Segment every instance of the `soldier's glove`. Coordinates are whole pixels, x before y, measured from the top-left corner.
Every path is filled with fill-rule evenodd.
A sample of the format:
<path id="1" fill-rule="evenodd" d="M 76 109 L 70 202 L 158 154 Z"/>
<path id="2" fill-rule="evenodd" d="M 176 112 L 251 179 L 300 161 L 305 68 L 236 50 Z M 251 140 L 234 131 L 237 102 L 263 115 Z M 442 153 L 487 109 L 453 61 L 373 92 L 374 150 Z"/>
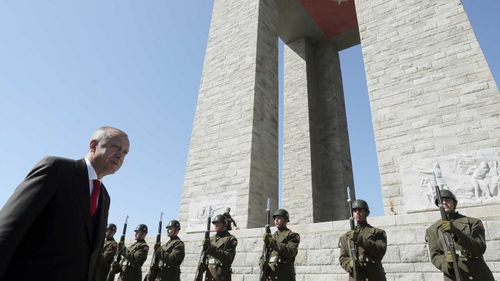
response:
<path id="1" fill-rule="evenodd" d="M 205 249 L 208 248 L 209 244 L 210 246 L 210 240 L 208 239 L 204 239 L 202 242 L 203 249 L 204 247 Z"/>
<path id="2" fill-rule="evenodd" d="M 359 263 L 352 258 L 349 259 L 348 267 L 348 271 L 352 273 L 354 266 L 355 263 L 359 268 Z"/>
<path id="3" fill-rule="evenodd" d="M 208 266 L 204 263 L 199 263 L 198 267 L 200 272 L 203 272 L 207 270 Z"/>
<path id="4" fill-rule="evenodd" d="M 120 264 L 119 264 L 115 262 L 113 263 L 112 264 L 112 269 L 113 273 L 116 273 L 114 274 L 121 272 L 121 268 Z"/>
<path id="5" fill-rule="evenodd" d="M 359 232 L 355 230 L 352 230 L 347 233 L 347 239 L 353 241 L 353 242 L 357 242 L 359 236 Z"/>
<path id="6" fill-rule="evenodd" d="M 259 259 L 259 267 L 260 269 L 264 269 L 268 267 L 268 263 L 262 255 Z"/>
<path id="7" fill-rule="evenodd" d="M 449 250 L 446 255 L 446 262 L 451 264 L 452 262 L 453 264 L 453 257 L 451 252 Z"/>
<path id="8" fill-rule="evenodd" d="M 268 233 L 264 233 L 263 236 L 263 241 L 267 244 L 271 243 L 272 239 L 272 235 Z"/>
<path id="9" fill-rule="evenodd" d="M 443 230 L 444 231 L 450 233 L 455 233 L 459 230 L 454 226 L 452 219 L 451 221 L 442 221 L 441 223 L 441 227 Z"/>

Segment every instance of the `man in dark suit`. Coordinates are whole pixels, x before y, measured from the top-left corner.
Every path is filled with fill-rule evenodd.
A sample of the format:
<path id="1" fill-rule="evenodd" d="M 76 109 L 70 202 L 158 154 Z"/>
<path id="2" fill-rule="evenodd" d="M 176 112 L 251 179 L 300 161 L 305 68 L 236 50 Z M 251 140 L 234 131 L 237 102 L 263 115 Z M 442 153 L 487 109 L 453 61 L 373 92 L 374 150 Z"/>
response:
<path id="1" fill-rule="evenodd" d="M 114 173 L 120 168 L 129 149 L 129 142 L 127 134 L 118 129 L 110 127 L 101 127 L 94 132 L 90 141 L 87 155 L 84 159 L 74 160 L 57 157 L 47 157 L 41 160 L 29 173 L 0 211 L 0 280 L 5 281 L 15 280 L 86 281 L 94 280 L 97 269 L 97 261 L 101 255 L 110 201 L 109 194 L 100 181 L 104 176 Z"/>

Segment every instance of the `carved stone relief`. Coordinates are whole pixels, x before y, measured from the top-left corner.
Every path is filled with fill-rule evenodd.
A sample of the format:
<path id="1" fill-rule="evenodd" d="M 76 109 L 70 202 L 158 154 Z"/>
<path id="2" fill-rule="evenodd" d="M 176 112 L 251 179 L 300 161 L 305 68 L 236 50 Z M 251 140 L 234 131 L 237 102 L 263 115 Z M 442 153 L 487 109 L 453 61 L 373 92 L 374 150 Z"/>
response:
<path id="1" fill-rule="evenodd" d="M 411 212 L 435 209 L 434 201 L 436 196 L 434 187 L 436 184 L 442 189 L 447 189 L 453 192 L 459 201 L 459 206 L 467 206 L 482 205 L 492 203 L 500 203 L 500 196 L 499 192 L 500 180 L 500 168 L 498 162 L 498 158 L 494 150 L 488 149 L 459 154 L 450 155 L 431 159 L 423 159 L 406 166 L 401 166 L 402 182 L 402 189 L 407 211 Z"/>
<path id="2" fill-rule="evenodd" d="M 186 229 L 187 232 L 191 232 L 206 231 L 206 225 L 209 208 L 213 209 L 212 210 L 212 217 L 218 214 L 222 214 L 227 207 L 231 208 L 231 214 L 237 213 L 236 206 L 237 191 L 231 192 L 225 192 L 223 198 L 219 195 L 207 195 L 203 201 L 193 202 L 189 203 L 189 209 L 190 211 Z"/>

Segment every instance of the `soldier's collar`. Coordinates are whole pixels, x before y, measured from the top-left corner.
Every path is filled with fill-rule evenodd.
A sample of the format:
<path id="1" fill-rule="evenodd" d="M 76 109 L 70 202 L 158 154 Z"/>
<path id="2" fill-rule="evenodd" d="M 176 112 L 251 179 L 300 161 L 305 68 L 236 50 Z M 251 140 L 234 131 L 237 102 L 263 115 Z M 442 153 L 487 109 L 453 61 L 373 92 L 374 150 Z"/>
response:
<path id="1" fill-rule="evenodd" d="M 225 230 L 221 232 L 217 232 L 216 235 L 216 236 L 221 237 L 223 237 L 229 234 L 230 233 L 226 230 Z"/>
<path id="2" fill-rule="evenodd" d="M 450 220 L 451 219 L 453 220 L 458 218 L 459 216 L 459 215 L 458 211 L 455 210 L 452 214 L 451 212 L 448 216 Z"/>
<path id="3" fill-rule="evenodd" d="M 363 228 L 367 226 L 368 225 L 367 221 L 361 221 L 363 222 L 359 222 L 358 225 L 359 228 Z"/>

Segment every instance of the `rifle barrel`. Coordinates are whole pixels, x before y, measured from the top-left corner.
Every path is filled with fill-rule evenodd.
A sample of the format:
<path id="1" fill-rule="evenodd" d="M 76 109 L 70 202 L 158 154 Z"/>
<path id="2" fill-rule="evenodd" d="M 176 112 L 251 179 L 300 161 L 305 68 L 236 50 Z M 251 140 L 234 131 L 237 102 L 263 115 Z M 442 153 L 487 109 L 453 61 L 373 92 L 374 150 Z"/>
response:
<path id="1" fill-rule="evenodd" d="M 458 266 L 458 261 L 455 248 L 454 241 L 454 240 L 450 233 L 446 232 L 443 232 L 444 236 L 445 243 L 447 246 L 447 252 L 451 253 L 452 257 L 453 267 L 454 272 L 456 281 L 461 281 L 464 279 L 462 279 L 460 270 Z M 437 183 L 435 173 L 434 171 L 433 173 L 435 184 L 435 190 L 442 221 L 448 221 L 449 219 L 442 203 L 442 200 L 440 188 Z"/>

